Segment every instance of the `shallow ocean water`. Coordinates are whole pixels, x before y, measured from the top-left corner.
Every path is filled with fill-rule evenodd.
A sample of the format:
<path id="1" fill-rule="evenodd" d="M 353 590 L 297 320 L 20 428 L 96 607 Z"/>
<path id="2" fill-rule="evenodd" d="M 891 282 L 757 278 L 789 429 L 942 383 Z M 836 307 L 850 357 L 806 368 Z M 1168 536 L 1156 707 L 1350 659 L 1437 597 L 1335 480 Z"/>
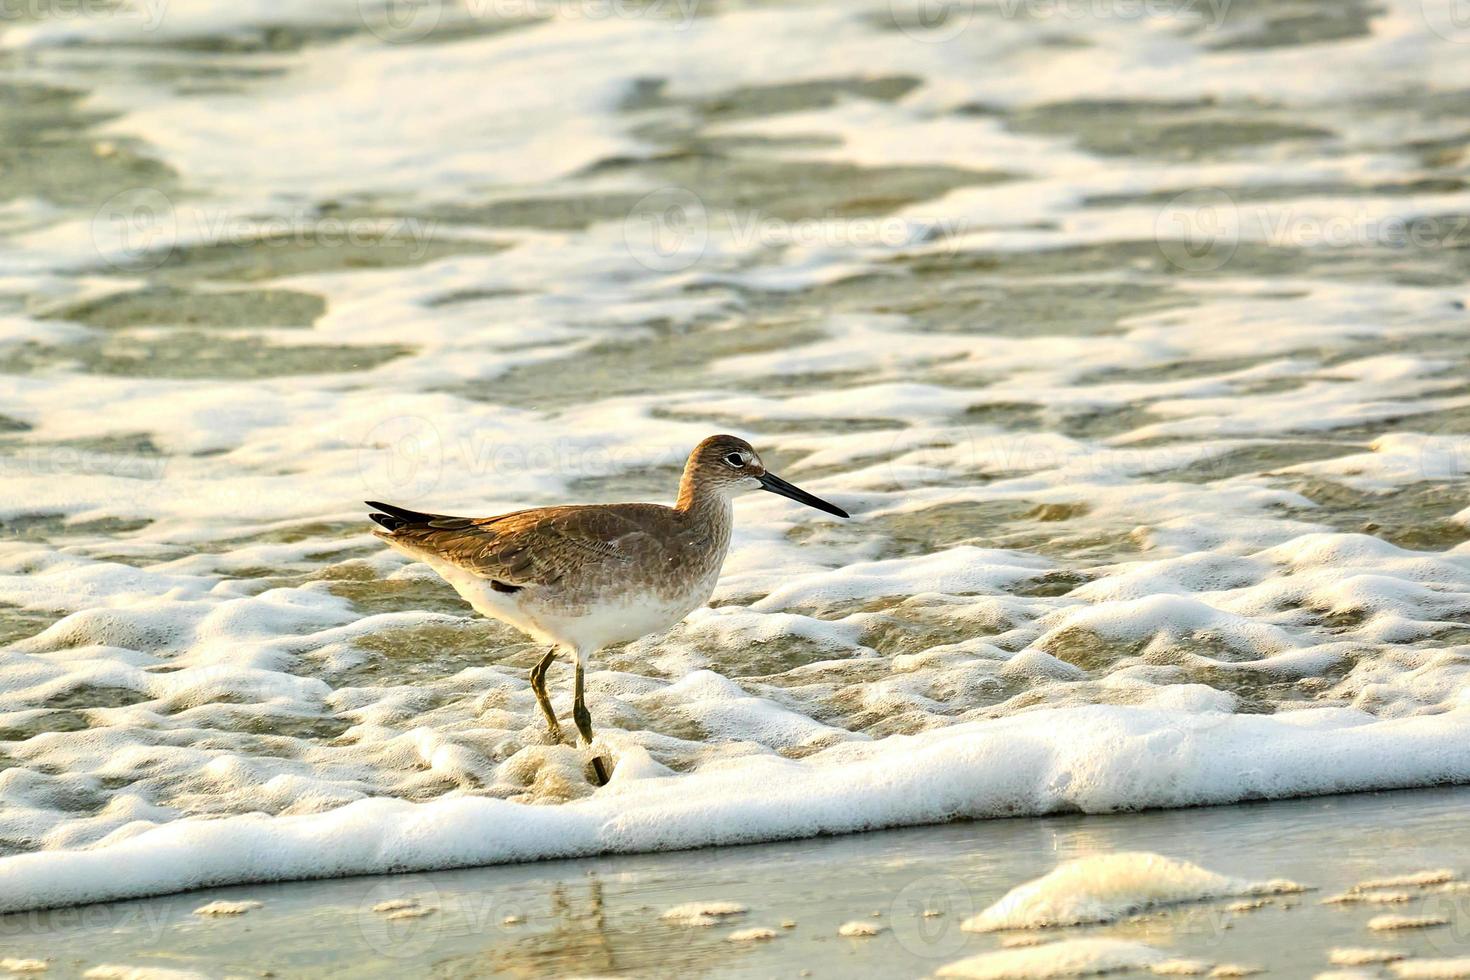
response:
<path id="1" fill-rule="evenodd" d="M 1470 40 L 1444 4 L 1182 4 L 1151 16 L 1041 4 L 958 4 L 944 17 L 900 4 L 415 5 L 412 12 L 335 1 L 293 6 L 176 2 L 36 10 L 0 31 L 0 638 L 0 847 L 8 908 L 330 872 L 304 848 L 276 864 L 228 852 L 234 825 L 168 836 L 191 817 L 300 816 L 279 838 L 301 844 L 314 816 L 382 796 L 422 803 L 449 841 L 417 867 L 763 839 L 965 817 L 1214 802 L 1470 780 L 1470 392 L 1465 370 Z M 510 630 L 472 618 L 447 587 L 370 538 L 361 499 L 467 514 L 572 500 L 669 499 L 688 448 L 720 429 L 750 437 L 776 471 L 854 512 L 843 524 L 775 498 L 740 500 L 735 544 L 713 604 L 666 634 L 601 653 L 587 684 L 602 743 L 624 765 L 615 804 L 567 839 L 534 810 L 500 843 L 475 837 L 462 798 L 550 808 L 591 797 L 582 752 L 544 744 L 524 673 L 540 652 Z M 127 843 L 140 870 L 87 888 L 62 849 Z M 402 814 L 357 809 L 349 871 L 400 866 L 366 843 L 392 838 Z M 903 773 L 913 792 L 870 803 L 842 788 L 843 774 Z M 204 847 L 221 862 L 204 872 L 159 870 L 150 858 Z M 769 774 L 813 787 L 811 800 L 761 808 Z M 553 671 L 557 707 L 570 710 L 569 669 Z M 1034 763 L 1025 773 L 973 772 L 1013 757 Z M 700 794 L 710 812 L 680 812 L 682 794 Z"/>
<path id="2" fill-rule="evenodd" d="M 1371 949 L 1413 961 L 1465 956 L 1470 913 L 1464 888 L 1409 887 L 1407 900 L 1390 904 L 1325 903 L 1359 881 L 1462 865 L 1463 788 L 1354 795 L 1213 808 L 999 820 L 683 853 L 632 855 L 283 885 L 248 885 L 160 898 L 0 916 L 5 955 L 48 960 L 48 976 L 72 977 L 102 964 L 181 971 L 187 976 L 485 976 L 770 977 L 929 976 L 949 963 L 1026 942 L 1108 939 L 1136 943 L 1207 966 L 1235 965 L 1263 970 L 1265 976 L 1308 977 L 1329 970 L 1332 951 Z M 1289 878 L 1311 890 L 1248 903 L 1232 897 L 1150 908 L 1102 924 L 978 934 L 960 926 L 1017 885 L 1069 860 L 1143 849 L 1232 874 L 1260 879 Z M 662 913 L 685 904 L 733 904 L 746 910 L 703 927 L 667 921 Z M 1370 931 L 1366 923 L 1384 911 L 1445 919 L 1446 925 L 1387 933 Z M 217 901 L 261 903 L 240 916 L 202 918 L 195 911 Z M 841 938 L 839 926 L 855 919 L 881 927 L 871 938 Z M 737 930 L 764 927 L 777 933 L 768 941 L 731 941 Z M 428 914 L 390 919 L 389 902 Z M 1388 967 L 1369 962 L 1362 976 L 1392 977 Z"/>

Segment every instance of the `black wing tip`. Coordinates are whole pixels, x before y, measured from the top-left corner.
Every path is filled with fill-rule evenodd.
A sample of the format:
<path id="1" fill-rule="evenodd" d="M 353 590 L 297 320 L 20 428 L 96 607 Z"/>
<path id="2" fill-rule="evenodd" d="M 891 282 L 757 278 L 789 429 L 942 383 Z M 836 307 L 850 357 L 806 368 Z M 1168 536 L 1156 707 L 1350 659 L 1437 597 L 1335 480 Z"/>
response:
<path id="1" fill-rule="evenodd" d="M 364 503 L 375 511 L 368 515 L 371 520 L 389 532 L 393 532 L 407 525 L 412 522 L 409 516 L 415 513 L 392 505 L 377 501 L 365 501 Z"/>
<path id="2" fill-rule="evenodd" d="M 402 527 L 407 523 L 399 519 L 383 513 L 370 513 L 368 518 L 389 532 L 395 531 Z"/>
<path id="3" fill-rule="evenodd" d="M 366 505 L 375 510 L 368 517 L 388 530 L 393 531 L 408 525 L 421 524 L 428 524 L 436 519 L 436 515 L 416 511 L 406 508 L 378 501 L 364 501 Z"/>

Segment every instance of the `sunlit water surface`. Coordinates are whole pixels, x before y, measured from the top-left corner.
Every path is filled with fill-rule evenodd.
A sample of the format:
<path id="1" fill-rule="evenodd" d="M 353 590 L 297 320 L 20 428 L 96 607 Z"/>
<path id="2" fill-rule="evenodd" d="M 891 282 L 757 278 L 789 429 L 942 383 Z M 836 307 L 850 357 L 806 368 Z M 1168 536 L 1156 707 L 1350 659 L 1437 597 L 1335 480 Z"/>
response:
<path id="1" fill-rule="evenodd" d="M 1157 709 L 1187 728 L 1205 718 L 1335 707 L 1354 725 L 1401 722 L 1437 746 L 1331 760 L 1315 782 L 1294 762 L 1221 777 L 1220 800 L 1470 776 L 1470 522 L 1466 305 L 1470 40 L 1435 3 L 1233 3 L 1148 17 L 1054 5 L 959 5 L 939 20 L 899 4 L 710 2 L 619 7 L 414 5 L 414 13 L 348 4 L 179 3 L 34 10 L 0 35 L 0 657 L 0 853 L 112 843 L 185 817 L 322 813 L 369 796 L 428 801 L 467 795 L 553 805 L 591 795 L 581 751 L 545 744 L 524 675 L 540 652 L 511 630 L 472 617 L 447 587 L 370 537 L 359 500 L 485 514 L 548 502 L 670 498 L 687 449 L 714 430 L 749 436 L 776 471 L 854 512 L 842 523 L 769 496 L 739 501 L 737 539 L 713 603 L 667 633 L 601 653 L 589 678 L 589 700 L 608 749 L 650 780 L 692 776 L 771 756 L 823 766 L 873 741 L 1078 704 Z M 1108 808 L 1176 801 L 1125 783 L 1102 790 L 1067 771 L 980 813 Z M 553 674 L 559 711 L 571 706 L 565 667 Z"/>
<path id="2" fill-rule="evenodd" d="M 97 964 L 173 969 L 209 976 L 371 977 L 621 977 L 924 976 L 957 959 L 999 951 L 1014 943 L 1109 938 L 1141 943 L 1214 968 L 1235 966 L 1277 977 L 1309 977 L 1329 969 L 1333 950 L 1372 948 L 1404 960 L 1442 960 L 1470 950 L 1470 892 L 1415 887 L 1409 900 L 1389 905 L 1324 903 L 1362 879 L 1463 864 L 1464 789 L 1375 794 L 1126 815 L 1002 820 L 688 853 L 641 855 L 288 885 L 254 885 L 140 901 L 0 916 L 0 938 L 13 955 L 49 960 L 49 975 L 71 976 Z M 1256 903 L 1228 899 L 1149 909 L 1111 923 L 1073 928 L 980 934 L 960 925 L 1021 882 L 1047 872 L 1055 862 L 1111 852 L 1153 850 L 1250 879 L 1288 878 L 1312 890 Z M 668 922 L 661 913 L 687 902 L 730 902 L 747 910 L 708 927 Z M 1386 913 L 1445 920 L 1443 926 L 1382 932 L 1368 929 L 1370 919 Z M 260 903 L 243 915 L 209 918 L 194 913 L 214 901 Z M 874 937 L 839 937 L 840 926 L 856 919 L 879 927 Z M 767 941 L 730 941 L 736 930 L 764 927 L 777 933 Z M 427 911 L 424 915 L 389 920 L 389 903 Z M 1361 976 L 1388 976 L 1370 963 Z"/>

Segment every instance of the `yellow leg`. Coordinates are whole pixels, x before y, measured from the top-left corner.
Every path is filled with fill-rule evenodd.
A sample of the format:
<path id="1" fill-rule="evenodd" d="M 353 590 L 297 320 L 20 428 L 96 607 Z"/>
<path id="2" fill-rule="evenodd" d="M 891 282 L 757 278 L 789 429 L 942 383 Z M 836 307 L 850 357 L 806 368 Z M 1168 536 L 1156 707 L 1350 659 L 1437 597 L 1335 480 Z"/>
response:
<path id="1" fill-rule="evenodd" d="M 562 733 L 545 688 L 545 675 L 555 658 L 557 648 L 553 647 L 531 670 L 529 675 L 530 685 L 537 700 L 540 709 L 546 721 L 549 735 L 554 743 L 561 743 Z"/>
<path id="2" fill-rule="evenodd" d="M 591 746 L 593 739 L 590 713 L 584 704 L 584 657 L 579 655 L 576 662 L 574 686 L 574 700 L 573 717 L 584 744 Z M 606 785 L 609 779 L 603 759 L 599 756 L 593 756 L 592 763 L 598 785 Z"/>

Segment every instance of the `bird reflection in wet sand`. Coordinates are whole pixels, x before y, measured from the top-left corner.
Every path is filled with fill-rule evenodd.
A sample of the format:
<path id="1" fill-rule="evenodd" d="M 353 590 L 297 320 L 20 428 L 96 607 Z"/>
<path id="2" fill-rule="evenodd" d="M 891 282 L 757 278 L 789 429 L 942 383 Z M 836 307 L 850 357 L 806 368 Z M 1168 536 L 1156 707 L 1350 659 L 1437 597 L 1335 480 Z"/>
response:
<path id="1" fill-rule="evenodd" d="M 551 888 L 548 915 L 540 915 L 533 909 L 514 930 L 526 932 L 522 937 L 499 930 L 495 944 L 477 953 L 442 961 L 434 965 L 433 974 L 446 977 L 520 977 L 607 976 L 640 977 L 668 976 L 691 977 L 708 972 L 741 952 L 719 930 L 673 925 L 660 919 L 657 910 L 631 900 L 610 917 L 600 877 L 590 874 L 585 893 L 559 883 Z"/>

